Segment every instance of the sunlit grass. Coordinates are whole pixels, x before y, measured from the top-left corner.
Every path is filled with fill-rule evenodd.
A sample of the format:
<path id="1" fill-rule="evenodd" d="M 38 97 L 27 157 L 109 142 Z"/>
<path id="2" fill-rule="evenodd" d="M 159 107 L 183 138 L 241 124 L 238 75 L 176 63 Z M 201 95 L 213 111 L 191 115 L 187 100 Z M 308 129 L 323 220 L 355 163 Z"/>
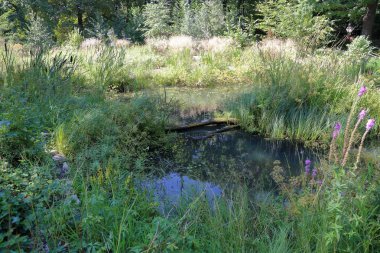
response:
<path id="1" fill-rule="evenodd" d="M 162 152 L 172 152 L 178 144 L 175 136 L 165 133 L 165 127 L 171 122 L 173 115 L 178 118 L 224 116 L 237 118 L 243 129 L 273 138 L 285 138 L 307 142 L 329 142 L 333 123 L 346 119 L 352 99 L 356 95 L 358 68 L 346 60 L 340 51 L 328 50 L 307 55 L 298 53 L 291 42 L 274 42 L 247 48 L 236 48 L 226 42 L 223 50 L 211 43 L 196 49 L 192 41 L 178 39 L 160 51 L 148 45 L 117 48 L 106 47 L 81 49 L 75 51 L 59 48 L 38 57 L 25 58 L 5 56 L 1 65 L 0 121 L 10 122 L 11 127 L 1 127 L 0 185 L 1 217 L 1 228 L 8 231 L 0 234 L 0 248 L 45 251 L 48 246 L 51 251 L 128 252 L 378 252 L 379 246 L 378 207 L 380 203 L 376 159 L 365 161 L 356 176 L 346 172 L 352 167 L 342 168 L 322 160 L 318 167 L 325 180 L 318 188 L 301 175 L 302 184 L 288 179 L 284 181 L 293 188 L 279 186 L 278 193 L 265 192 L 267 197 L 264 201 L 253 201 L 250 191 L 242 184 L 212 203 L 202 194 L 173 208 L 171 215 L 162 215 L 157 208 L 158 204 L 139 189 L 134 180 L 151 170 L 163 170 L 150 164 Z M 379 118 L 380 98 L 377 86 L 368 81 L 368 93 L 361 101 L 360 107 L 367 107 L 372 118 Z M 46 146 L 66 155 L 71 170 L 66 178 L 57 178 L 57 167 L 46 152 Z M 41 133 L 54 137 L 46 142 Z M 378 127 L 372 135 L 378 134 Z"/>

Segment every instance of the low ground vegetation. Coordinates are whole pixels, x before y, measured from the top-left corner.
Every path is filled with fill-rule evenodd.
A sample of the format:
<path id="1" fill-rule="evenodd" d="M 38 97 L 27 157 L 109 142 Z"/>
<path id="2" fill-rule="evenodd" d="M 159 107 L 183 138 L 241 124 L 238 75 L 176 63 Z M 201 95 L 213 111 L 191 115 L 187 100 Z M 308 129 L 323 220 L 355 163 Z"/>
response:
<path id="1" fill-rule="evenodd" d="M 371 55 L 370 49 L 361 51 L 353 47 L 345 52 L 327 49 L 306 53 L 297 49 L 297 44 L 291 41 L 268 40 L 243 49 L 225 39 L 198 40 L 186 36 L 150 42 L 144 46 L 111 47 L 96 43 L 87 47 L 79 47 L 70 53 L 67 48 L 57 48 L 47 52 L 40 51 L 22 58 L 8 46 L 2 53 L 1 92 L 1 203 L 1 223 L 0 248 L 12 251 L 33 251 L 160 252 L 184 251 L 193 252 L 243 252 L 247 251 L 270 252 L 376 252 L 379 247 L 379 169 L 373 164 L 361 160 L 355 168 L 353 156 L 344 168 L 339 163 L 324 161 L 315 168 L 311 168 L 307 161 L 305 173 L 296 178 L 285 178 L 281 164 L 275 163 L 272 174 L 281 191 L 280 195 L 270 195 L 265 202 L 252 203 L 244 186 L 234 192 L 227 200 L 221 199 L 212 205 L 203 195 L 176 208 L 174 216 L 166 217 L 158 212 L 156 203 L 136 187 L 135 178 L 151 170 L 152 159 L 163 152 L 172 153 L 176 136 L 164 131 L 178 108 L 187 105 L 180 102 L 180 95 L 174 100 L 154 90 L 175 87 L 193 89 L 198 87 L 231 90 L 228 86 L 241 87 L 214 105 L 224 116 L 237 118 L 245 129 L 275 138 L 286 138 L 329 146 L 332 126 L 337 122 L 346 122 L 354 100 L 361 85 L 366 85 L 366 92 L 355 105 L 354 116 L 359 108 L 366 108 L 371 118 L 379 118 L 380 110 L 376 58 L 372 58 L 369 65 L 363 65 Z M 65 155 L 70 165 L 69 178 L 60 179 L 49 154 L 52 148 Z M 339 156 L 345 140 L 343 134 L 334 136 L 334 150 Z M 368 140 L 378 137 L 379 129 L 376 124 L 367 136 Z M 214 47 L 212 40 L 223 42 Z M 363 134 L 361 125 L 357 132 Z"/>

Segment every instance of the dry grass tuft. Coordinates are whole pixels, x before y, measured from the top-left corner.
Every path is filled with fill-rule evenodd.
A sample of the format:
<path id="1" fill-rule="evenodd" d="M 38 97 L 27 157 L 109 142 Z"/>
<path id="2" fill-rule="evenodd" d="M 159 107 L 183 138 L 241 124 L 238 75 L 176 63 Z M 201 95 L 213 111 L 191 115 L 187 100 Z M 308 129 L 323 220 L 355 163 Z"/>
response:
<path id="1" fill-rule="evenodd" d="M 131 46 L 131 42 L 127 39 L 118 39 L 113 42 L 113 46 L 120 48 L 123 48 Z"/>
<path id="2" fill-rule="evenodd" d="M 201 50 L 215 52 L 222 52 L 228 49 L 233 47 L 235 44 L 233 40 L 234 39 L 229 38 L 217 37 L 213 37 L 213 38 L 205 40 L 200 41 L 199 45 L 199 49 Z"/>
<path id="3" fill-rule="evenodd" d="M 150 48 L 158 52 L 163 52 L 167 50 L 168 48 L 168 40 L 164 38 L 147 38 L 145 42 Z"/>
<path id="4" fill-rule="evenodd" d="M 177 51 L 181 51 L 186 49 L 190 49 L 190 50 L 194 48 L 195 42 L 194 42 L 192 37 L 188 36 L 183 36 L 183 35 L 181 36 L 176 36 L 169 38 L 168 43 L 168 47 L 172 50 Z"/>
<path id="5" fill-rule="evenodd" d="M 96 38 L 91 38 L 84 40 L 81 44 L 81 48 L 84 49 L 99 47 L 102 43 L 101 40 L 100 40 Z"/>
<path id="6" fill-rule="evenodd" d="M 288 39 L 286 40 L 274 39 L 270 38 L 272 39 L 266 39 L 256 44 L 256 46 L 259 50 L 263 52 L 271 55 L 275 57 L 278 56 L 284 55 L 292 57 L 292 58 L 296 58 L 297 52 L 297 44 L 292 40 Z"/>

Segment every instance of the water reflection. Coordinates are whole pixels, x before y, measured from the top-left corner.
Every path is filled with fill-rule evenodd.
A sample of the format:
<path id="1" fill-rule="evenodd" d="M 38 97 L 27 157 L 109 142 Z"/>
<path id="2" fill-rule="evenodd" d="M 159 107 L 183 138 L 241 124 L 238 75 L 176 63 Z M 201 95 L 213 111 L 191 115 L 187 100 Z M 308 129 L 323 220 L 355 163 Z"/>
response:
<path id="1" fill-rule="evenodd" d="M 199 136 L 206 135 L 209 131 L 214 130 L 216 126 L 208 126 L 185 134 L 184 144 L 174 158 L 164 160 L 167 174 L 157 178 L 145 181 L 144 187 L 149 190 L 160 204 L 161 211 L 166 207 L 178 205 L 180 199 L 188 199 L 203 192 L 209 201 L 213 201 L 217 197 L 232 191 L 239 185 L 247 185 L 255 196 L 257 192 L 264 196 L 274 189 L 274 183 L 270 176 L 274 161 L 279 159 L 287 175 L 298 175 L 303 168 L 303 162 L 306 158 L 317 162 L 317 157 L 315 153 L 301 145 L 284 140 L 270 140 L 238 130 L 218 134 L 206 139 L 199 140 Z M 160 168 L 165 167 L 159 163 Z M 197 140 L 190 138 L 195 136 Z"/>
<path id="2" fill-rule="evenodd" d="M 191 138 L 187 138 L 183 151 L 175 158 L 176 162 L 172 169 L 205 181 L 210 181 L 218 184 L 235 183 L 242 180 L 251 186 L 259 186 L 263 188 L 273 187 L 270 175 L 274 160 L 279 160 L 288 175 L 298 175 L 303 168 L 303 160 L 308 159 L 315 161 L 318 159 L 315 153 L 301 145 L 284 140 L 278 140 L 266 139 L 260 136 L 250 134 L 243 131 L 238 130 L 218 134 L 210 138 L 199 140 L 194 140 Z M 196 136 L 203 133 L 200 130 L 189 133 Z"/>
<path id="3" fill-rule="evenodd" d="M 220 197 L 222 194 L 222 188 L 209 182 L 203 182 L 199 180 L 192 179 L 187 176 L 181 175 L 177 173 L 171 173 L 159 179 L 153 179 L 147 180 L 142 183 L 142 187 L 150 194 L 152 194 L 153 199 L 159 203 L 159 210 L 163 213 L 168 213 L 174 207 L 179 206 L 180 202 L 190 201 L 195 198 L 203 194 L 206 199 L 210 202 L 210 204 L 214 201 L 216 197 Z"/>

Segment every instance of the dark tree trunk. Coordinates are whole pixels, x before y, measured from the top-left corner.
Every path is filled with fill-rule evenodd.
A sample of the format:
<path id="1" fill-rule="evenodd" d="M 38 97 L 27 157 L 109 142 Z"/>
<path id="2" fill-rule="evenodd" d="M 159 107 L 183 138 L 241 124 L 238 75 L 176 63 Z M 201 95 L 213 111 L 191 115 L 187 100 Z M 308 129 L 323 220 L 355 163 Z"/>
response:
<path id="1" fill-rule="evenodd" d="M 243 14 L 242 6 L 244 2 L 244 0 L 237 0 L 237 6 L 238 16 L 242 16 Z"/>
<path id="2" fill-rule="evenodd" d="M 363 21 L 362 30 L 361 34 L 370 38 L 372 37 L 372 33 L 374 24 L 375 23 L 376 11 L 378 3 L 378 0 L 373 0 L 373 2 L 368 4 L 367 3 L 366 13 L 363 18 Z"/>
<path id="3" fill-rule="evenodd" d="M 80 5 L 77 5 L 77 18 L 78 26 L 80 33 L 83 33 L 84 29 L 83 18 L 83 11 Z"/>
<path id="4" fill-rule="evenodd" d="M 227 6 L 228 0 L 222 0 L 223 10 L 225 15 L 227 12 Z"/>

